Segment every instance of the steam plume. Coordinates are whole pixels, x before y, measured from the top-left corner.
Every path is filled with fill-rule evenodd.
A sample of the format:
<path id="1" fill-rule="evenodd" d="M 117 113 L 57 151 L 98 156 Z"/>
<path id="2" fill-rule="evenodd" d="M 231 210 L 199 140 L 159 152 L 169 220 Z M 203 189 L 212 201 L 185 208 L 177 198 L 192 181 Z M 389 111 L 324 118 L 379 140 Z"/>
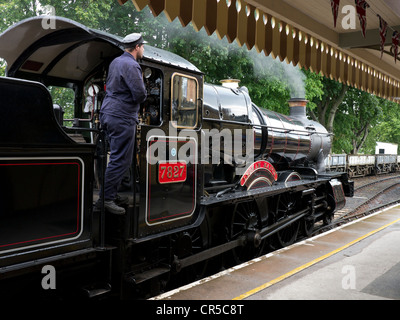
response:
<path id="1" fill-rule="evenodd" d="M 290 91 L 291 98 L 305 98 L 305 82 L 306 76 L 299 68 L 285 62 L 281 62 L 278 58 L 275 59 L 262 53 L 258 53 L 255 49 L 249 50 L 246 48 L 242 48 L 235 42 L 229 44 L 226 38 L 220 39 L 219 40 L 215 33 L 209 37 L 204 29 L 204 28 L 197 32 L 195 32 L 191 26 L 182 27 L 177 18 L 172 22 L 168 22 L 165 16 L 162 14 L 156 18 L 161 25 L 166 34 L 182 35 L 187 37 L 189 32 L 191 39 L 197 39 L 200 41 L 207 43 L 211 46 L 223 46 L 228 47 L 232 50 L 242 50 L 250 57 L 254 64 L 253 72 L 256 76 L 263 77 L 267 77 L 278 80 L 286 84 Z M 146 14 L 151 15 L 150 11 Z"/>

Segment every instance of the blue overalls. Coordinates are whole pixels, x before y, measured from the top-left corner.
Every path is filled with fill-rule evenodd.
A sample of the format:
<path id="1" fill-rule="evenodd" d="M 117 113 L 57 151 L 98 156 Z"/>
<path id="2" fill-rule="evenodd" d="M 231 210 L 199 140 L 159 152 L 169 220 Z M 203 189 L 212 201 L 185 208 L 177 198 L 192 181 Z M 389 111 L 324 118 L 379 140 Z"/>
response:
<path id="1" fill-rule="evenodd" d="M 121 56 L 113 60 L 109 67 L 109 71 L 106 82 L 106 95 L 103 101 L 100 113 L 100 123 L 107 136 L 110 147 L 110 159 L 105 174 L 104 195 L 105 201 L 115 200 L 118 188 L 125 174 L 132 162 L 134 151 L 136 127 L 138 120 L 138 113 L 141 103 L 145 101 L 147 96 L 146 89 L 143 80 L 141 67 L 130 53 L 124 52 Z"/>

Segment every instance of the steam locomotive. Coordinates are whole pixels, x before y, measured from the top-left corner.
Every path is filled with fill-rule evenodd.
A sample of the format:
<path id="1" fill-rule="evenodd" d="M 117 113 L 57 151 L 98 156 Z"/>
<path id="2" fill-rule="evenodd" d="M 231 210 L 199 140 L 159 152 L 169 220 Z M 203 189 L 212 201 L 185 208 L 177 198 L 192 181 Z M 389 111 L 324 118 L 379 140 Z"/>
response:
<path id="1" fill-rule="evenodd" d="M 266 248 L 279 248 L 293 243 L 299 235 L 309 236 L 318 220 L 328 224 L 335 211 L 345 206 L 345 196 L 353 196 L 353 185 L 346 173 L 325 171 L 325 162 L 331 143 L 330 135 L 323 126 L 306 118 L 304 99 L 290 100 L 291 112 L 289 116 L 259 108 L 252 102 L 247 90 L 230 79 L 220 86 L 203 83 L 203 72 L 182 57 L 147 45 L 141 65 L 149 99 L 141 106 L 140 123 L 137 130 L 136 153 L 122 193 L 129 197 L 125 215 L 116 215 L 94 208 L 107 159 L 107 143 L 98 121 L 108 67 L 112 60 L 123 52 L 121 38 L 104 32 L 91 29 L 69 19 L 52 16 L 54 28 L 43 27 L 43 17 L 34 17 L 15 24 L 0 35 L 0 54 L 7 62 L 7 77 L 0 77 L 0 293 L 1 297 L 24 296 L 35 297 L 116 295 L 122 299 L 150 296 L 164 290 L 184 276 L 202 276 L 211 265 L 221 267 L 224 263 L 245 261 L 263 253 Z M 57 97 L 48 90 L 55 87 L 73 89 L 74 117 L 65 118 L 63 106 L 53 104 Z"/>

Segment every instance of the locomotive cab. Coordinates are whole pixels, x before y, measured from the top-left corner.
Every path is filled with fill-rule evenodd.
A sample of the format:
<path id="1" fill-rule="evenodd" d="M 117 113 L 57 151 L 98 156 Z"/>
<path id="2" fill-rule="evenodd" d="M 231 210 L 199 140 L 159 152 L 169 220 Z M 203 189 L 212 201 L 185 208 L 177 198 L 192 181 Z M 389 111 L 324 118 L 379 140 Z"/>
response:
<path id="1" fill-rule="evenodd" d="M 197 153 L 198 144 L 196 139 L 178 138 L 177 143 L 178 148 L 171 147 L 182 130 L 195 132 L 201 128 L 202 73 L 188 61 L 174 54 L 146 45 L 144 57 L 140 62 L 148 95 L 147 100 L 142 104 L 139 115 L 140 121 L 137 134 L 137 154 L 126 184 L 130 191 L 132 217 L 138 203 L 147 203 L 147 209 L 139 214 L 138 221 L 133 222 L 129 233 L 133 238 L 142 237 L 159 230 L 155 225 L 163 221 L 163 228 L 172 229 L 178 226 L 167 222 L 178 220 L 176 216 L 192 216 L 198 199 L 198 193 L 191 190 L 197 186 L 197 166 L 194 159 L 188 159 L 184 165 L 187 179 L 178 183 L 165 180 L 160 182 L 156 173 L 161 158 L 156 161 L 152 153 L 154 164 L 147 165 L 149 156 L 143 149 L 158 141 L 166 140 L 167 148 L 175 149 L 178 155 L 181 146 L 192 140 L 192 150 Z M 108 68 L 111 61 L 123 52 L 123 45 L 119 37 L 88 28 L 68 19 L 55 17 L 55 29 L 42 28 L 42 17 L 35 17 L 24 21 L 10 28 L 3 33 L 0 40 L 2 44 L 1 56 L 7 61 L 7 76 L 40 82 L 48 88 L 52 94 L 53 101 L 57 101 L 57 94 L 65 95 L 65 90 L 73 92 L 69 100 L 70 107 L 54 105 L 54 113 L 60 126 L 69 138 L 80 144 L 98 144 L 98 116 L 105 93 Z M 176 201 L 175 198 L 184 196 L 187 192 L 189 207 L 172 205 L 166 210 L 162 200 Z M 176 157 L 170 151 L 162 160 L 164 170 L 177 170 L 179 166 L 169 165 Z M 101 169 L 98 165 L 95 169 L 95 187 L 101 183 L 100 174 Z M 139 229 L 135 226 L 142 223 L 154 226 L 146 231 L 146 227 Z M 177 189 L 188 185 L 188 191 L 181 192 Z M 132 190 L 132 179 L 136 180 L 136 187 Z M 177 225 L 193 223 L 189 220 Z M 181 208 L 183 213 L 177 212 L 176 207 Z M 94 192 L 94 201 L 99 196 Z"/>
<path id="2" fill-rule="evenodd" d="M 147 45 L 141 64 L 148 97 L 141 107 L 137 132 L 137 152 L 128 176 L 125 192 L 130 200 L 125 217 L 113 217 L 105 212 L 95 212 L 93 206 L 98 196 L 102 170 L 101 163 L 104 159 L 101 149 L 103 143 L 98 118 L 105 92 L 108 67 L 113 59 L 123 53 L 122 38 L 91 29 L 68 19 L 55 16 L 55 29 L 42 27 L 43 17 L 34 17 L 13 25 L 0 36 L 0 56 L 7 62 L 6 77 L 0 79 L 2 126 L 0 169 L 4 178 L 0 184 L 3 196 L 8 197 L 0 205 L 0 266 L 16 265 L 9 272 L 10 276 L 38 254 L 47 261 L 58 260 L 60 256 L 73 259 L 78 255 L 97 256 L 98 248 L 104 249 L 100 255 L 108 255 L 108 244 L 118 244 L 120 239 L 134 243 L 151 239 L 152 235 L 169 234 L 175 229 L 195 224 L 200 218 L 198 207 L 202 178 L 194 157 L 199 153 L 199 144 L 195 136 L 201 127 L 202 73 L 190 63 L 178 56 Z M 190 148 L 186 161 L 176 162 L 178 155 L 188 144 Z M 31 261 L 32 268 L 40 262 Z M 181 131 L 187 131 L 186 135 L 179 136 Z M 68 103 L 60 106 L 60 100 Z"/>

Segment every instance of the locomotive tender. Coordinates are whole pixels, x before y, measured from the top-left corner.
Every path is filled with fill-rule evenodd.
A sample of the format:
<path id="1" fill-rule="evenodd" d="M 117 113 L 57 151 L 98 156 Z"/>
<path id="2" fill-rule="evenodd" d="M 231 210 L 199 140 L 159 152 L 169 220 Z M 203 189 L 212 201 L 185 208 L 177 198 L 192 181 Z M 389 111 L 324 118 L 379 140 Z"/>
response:
<path id="1" fill-rule="evenodd" d="M 121 38 L 89 28 L 65 18 L 53 17 L 55 29 L 42 27 L 42 16 L 18 22 L 0 35 L 0 54 L 7 62 L 7 77 L 0 77 L 0 191 L 0 296 L 9 296 L 33 293 L 38 296 L 84 293 L 90 297 L 104 293 L 115 294 L 122 298 L 137 297 L 154 294 L 183 274 L 201 276 L 211 262 L 231 260 L 238 262 L 258 256 L 267 246 L 277 248 L 293 243 L 299 235 L 309 235 L 316 221 L 330 222 L 334 211 L 343 207 L 346 196 L 352 196 L 354 186 L 345 173 L 327 172 L 324 167 L 330 148 L 330 136 L 320 124 L 306 119 L 305 102 L 300 99 L 290 101 L 292 115 L 288 116 L 254 106 L 245 88 L 212 85 L 203 83 L 203 73 L 189 62 L 169 52 L 147 46 L 141 64 L 149 97 L 142 107 L 137 134 L 136 155 L 130 171 L 131 183 L 124 192 L 130 199 L 126 214 L 121 216 L 95 210 L 93 204 L 97 199 L 99 186 L 106 161 L 106 143 L 97 121 L 109 63 L 122 52 Z M 64 87 L 74 89 L 74 119 L 64 119 L 62 107 L 53 104 L 55 97 L 50 95 L 48 86 Z M 44 290 L 41 285 L 44 275 L 40 272 L 45 265 L 53 266 L 57 280 L 57 290 Z M 88 111 L 85 107 L 88 100 L 93 107 Z"/>

